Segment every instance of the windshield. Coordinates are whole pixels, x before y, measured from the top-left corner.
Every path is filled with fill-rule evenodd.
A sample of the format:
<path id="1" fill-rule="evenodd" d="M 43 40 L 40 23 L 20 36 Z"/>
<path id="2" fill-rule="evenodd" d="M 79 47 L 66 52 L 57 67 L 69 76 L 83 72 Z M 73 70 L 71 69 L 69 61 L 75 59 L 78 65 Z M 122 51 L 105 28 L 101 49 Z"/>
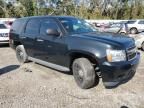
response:
<path id="1" fill-rule="evenodd" d="M 83 20 L 75 18 L 59 18 L 60 21 L 68 33 L 72 34 L 83 33 L 93 32 L 97 31 L 96 28 L 91 25 L 87 22 Z"/>

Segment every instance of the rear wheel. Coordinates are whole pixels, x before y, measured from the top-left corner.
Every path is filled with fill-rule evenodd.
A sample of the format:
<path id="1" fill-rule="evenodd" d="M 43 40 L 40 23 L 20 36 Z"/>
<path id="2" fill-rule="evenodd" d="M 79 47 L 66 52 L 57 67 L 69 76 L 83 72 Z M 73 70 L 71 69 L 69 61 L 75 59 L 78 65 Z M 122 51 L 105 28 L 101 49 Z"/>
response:
<path id="1" fill-rule="evenodd" d="M 21 64 L 28 62 L 28 57 L 25 50 L 23 45 L 20 45 L 16 47 L 16 56 L 18 60 L 20 63 Z"/>
<path id="2" fill-rule="evenodd" d="M 72 66 L 73 72 L 74 77 L 76 82 L 79 87 L 83 89 L 87 89 L 92 87 L 95 86 L 96 80 L 100 80 L 99 79 L 96 74 L 93 66 L 88 59 L 84 58 L 77 58 L 79 59 L 75 59 Z"/>
<path id="3" fill-rule="evenodd" d="M 137 34 L 138 32 L 137 28 L 131 28 L 130 31 L 131 34 Z"/>

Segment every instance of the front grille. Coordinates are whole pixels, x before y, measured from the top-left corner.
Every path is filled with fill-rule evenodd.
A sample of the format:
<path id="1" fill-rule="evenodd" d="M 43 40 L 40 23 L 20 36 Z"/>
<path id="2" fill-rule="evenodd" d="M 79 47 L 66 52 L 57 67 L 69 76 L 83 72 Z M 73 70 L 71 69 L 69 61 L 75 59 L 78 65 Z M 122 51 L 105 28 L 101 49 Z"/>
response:
<path id="1" fill-rule="evenodd" d="M 128 49 L 127 52 L 127 56 L 128 60 L 131 60 L 135 58 L 137 54 L 136 49 L 136 47 L 132 47 Z"/>
<path id="2" fill-rule="evenodd" d="M 0 33 L 0 37 L 8 37 L 8 33 Z"/>

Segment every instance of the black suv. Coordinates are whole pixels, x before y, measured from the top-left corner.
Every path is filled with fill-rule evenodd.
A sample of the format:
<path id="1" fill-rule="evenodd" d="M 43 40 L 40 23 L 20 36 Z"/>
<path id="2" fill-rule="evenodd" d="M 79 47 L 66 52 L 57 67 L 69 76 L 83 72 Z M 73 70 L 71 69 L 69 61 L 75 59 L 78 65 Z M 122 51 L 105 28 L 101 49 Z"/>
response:
<path id="1" fill-rule="evenodd" d="M 93 27 L 84 20 L 69 16 L 38 16 L 36 17 L 29 17 L 17 19 L 13 24 L 10 33 L 10 46 L 16 50 L 16 54 L 17 58 L 20 63 L 24 63 L 28 61 L 33 61 L 38 63 L 55 69 L 60 71 L 73 72 L 73 74 L 77 84 L 82 88 L 85 89 L 93 87 L 99 80 L 101 77 L 106 88 L 107 87 L 113 87 L 125 82 L 131 79 L 134 75 L 140 59 L 140 54 L 136 50 L 134 39 L 116 34 L 112 34 L 99 32 Z"/>

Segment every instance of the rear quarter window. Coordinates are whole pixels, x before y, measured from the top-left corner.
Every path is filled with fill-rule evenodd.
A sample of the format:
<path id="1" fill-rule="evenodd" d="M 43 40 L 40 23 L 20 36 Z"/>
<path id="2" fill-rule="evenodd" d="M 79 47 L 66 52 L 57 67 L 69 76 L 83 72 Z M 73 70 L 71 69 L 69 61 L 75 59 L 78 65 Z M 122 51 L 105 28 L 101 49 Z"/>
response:
<path id="1" fill-rule="evenodd" d="M 20 34 L 22 32 L 27 21 L 26 19 L 19 19 L 15 21 L 14 22 L 12 25 L 12 31 L 15 33 Z"/>

